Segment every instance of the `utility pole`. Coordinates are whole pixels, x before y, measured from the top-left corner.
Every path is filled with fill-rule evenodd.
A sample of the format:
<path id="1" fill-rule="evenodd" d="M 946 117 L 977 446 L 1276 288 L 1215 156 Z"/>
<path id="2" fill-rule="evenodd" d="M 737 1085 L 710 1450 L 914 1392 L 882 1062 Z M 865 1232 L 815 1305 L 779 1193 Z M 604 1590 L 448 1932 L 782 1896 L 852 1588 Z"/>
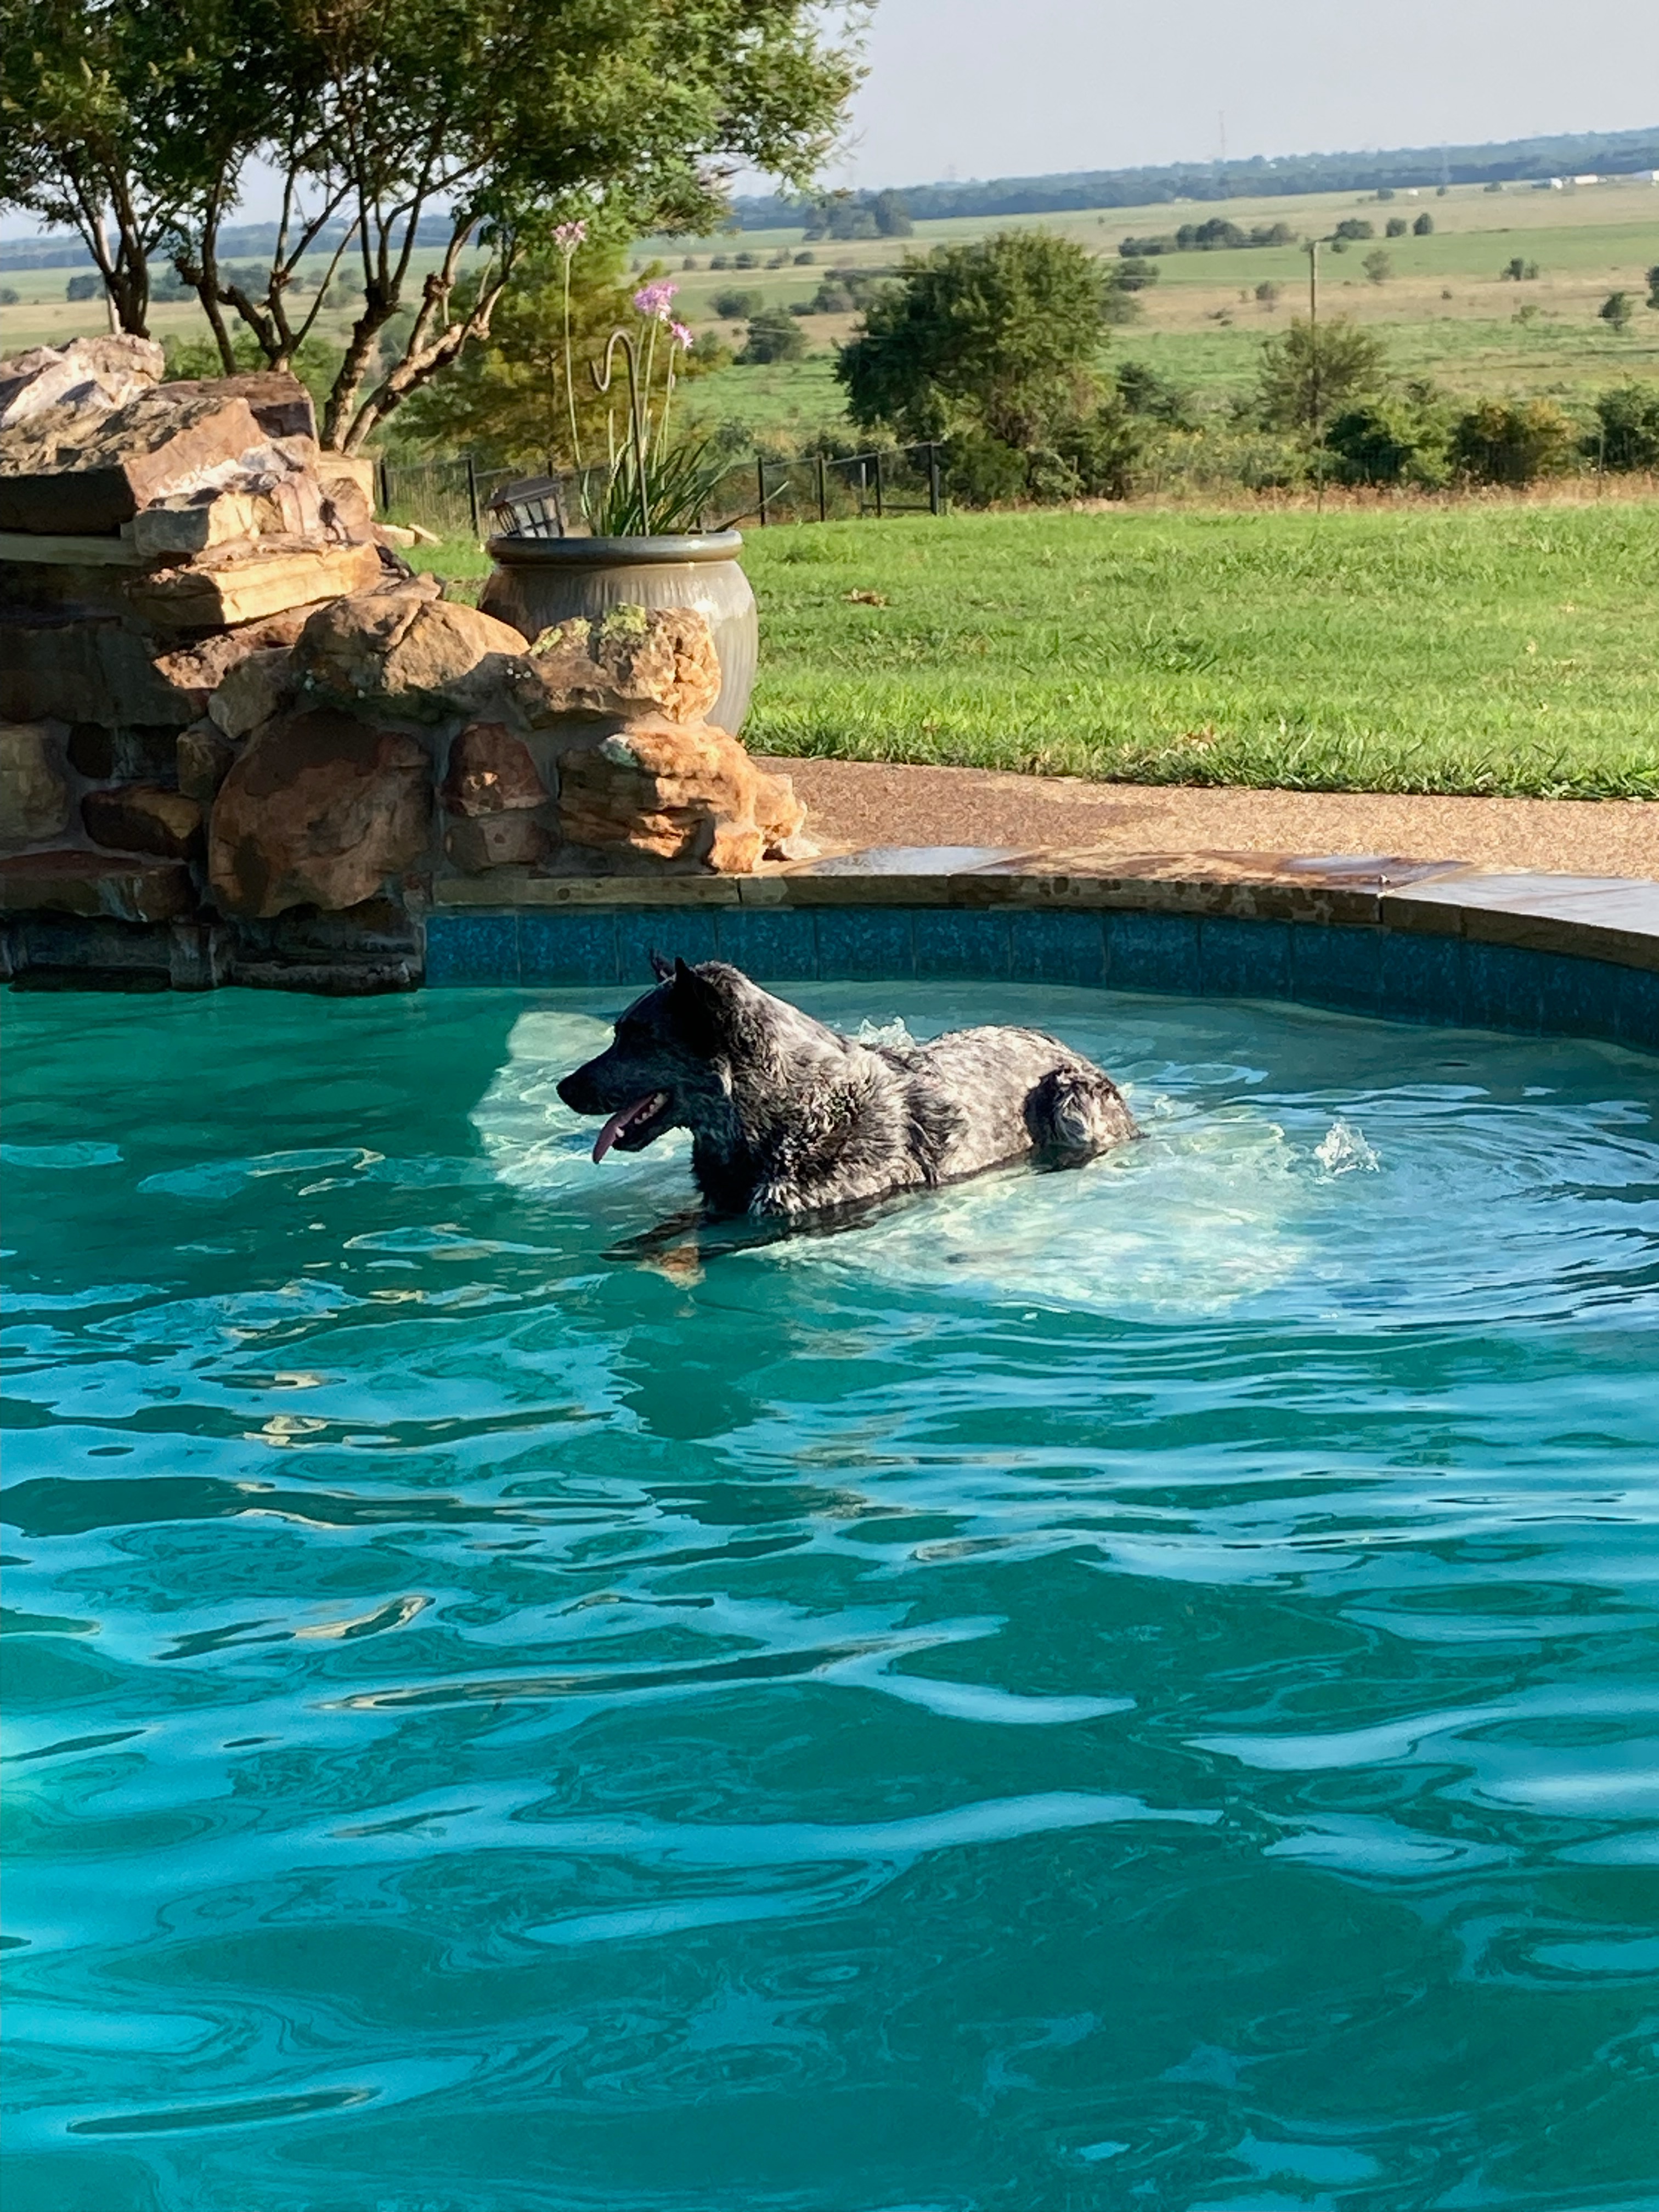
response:
<path id="1" fill-rule="evenodd" d="M 1318 307 L 1318 257 L 1321 240 L 1316 238 L 1310 241 L 1310 407 L 1315 458 L 1316 514 L 1322 514 L 1323 480 L 1322 436 L 1322 395 L 1319 349 Z"/>

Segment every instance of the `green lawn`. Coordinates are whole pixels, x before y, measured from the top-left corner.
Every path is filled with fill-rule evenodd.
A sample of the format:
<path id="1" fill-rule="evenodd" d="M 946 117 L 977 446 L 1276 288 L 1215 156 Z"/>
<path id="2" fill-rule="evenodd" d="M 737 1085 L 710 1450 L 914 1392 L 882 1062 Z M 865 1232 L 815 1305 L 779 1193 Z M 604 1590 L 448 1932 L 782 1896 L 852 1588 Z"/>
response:
<path id="1" fill-rule="evenodd" d="M 762 674 L 746 740 L 775 752 L 952 763 L 1138 781 L 1391 791 L 1659 799 L 1659 503 L 1609 502 L 1601 506 L 1465 505 L 1358 511 L 1161 512 L 951 516 L 750 532 L 744 556 L 762 605 Z M 854 601 L 854 591 L 879 594 L 880 607 Z"/>
<path id="2" fill-rule="evenodd" d="M 1602 504 L 1441 503 L 1367 509 L 1151 510 L 958 515 L 750 530 L 744 556 L 762 608 L 761 677 L 745 738 L 757 750 L 953 764 L 1134 781 L 1328 789 L 1659 799 L 1659 501 Z M 477 545 L 453 541 L 417 558 L 471 597 L 489 566 Z"/>

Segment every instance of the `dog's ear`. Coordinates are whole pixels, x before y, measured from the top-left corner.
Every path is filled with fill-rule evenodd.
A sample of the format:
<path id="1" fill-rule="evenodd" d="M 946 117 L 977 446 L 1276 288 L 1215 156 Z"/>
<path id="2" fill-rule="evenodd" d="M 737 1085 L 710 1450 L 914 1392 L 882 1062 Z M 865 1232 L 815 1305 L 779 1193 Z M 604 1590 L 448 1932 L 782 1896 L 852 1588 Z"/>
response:
<path id="1" fill-rule="evenodd" d="M 659 951 L 653 947 L 650 951 L 649 957 L 652 969 L 656 980 L 659 983 L 666 981 L 676 974 L 675 963 L 672 963 Z"/>
<path id="2" fill-rule="evenodd" d="M 719 974 L 706 975 L 677 957 L 672 973 L 674 1008 L 686 1031 L 707 1051 L 716 1048 L 726 1028 L 730 1009 L 727 994 Z"/>

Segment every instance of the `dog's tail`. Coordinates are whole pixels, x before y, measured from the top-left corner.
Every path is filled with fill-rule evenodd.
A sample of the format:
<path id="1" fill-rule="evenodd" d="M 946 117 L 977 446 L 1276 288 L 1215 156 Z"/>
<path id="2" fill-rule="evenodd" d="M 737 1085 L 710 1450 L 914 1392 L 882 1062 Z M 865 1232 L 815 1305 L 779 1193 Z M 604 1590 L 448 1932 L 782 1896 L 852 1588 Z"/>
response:
<path id="1" fill-rule="evenodd" d="M 1140 1133 L 1116 1085 L 1103 1073 L 1093 1068 L 1076 1067 L 1054 1070 L 1036 1085 L 1027 1100 L 1026 1119 L 1034 1146 L 1039 1151 L 1083 1159 Z"/>

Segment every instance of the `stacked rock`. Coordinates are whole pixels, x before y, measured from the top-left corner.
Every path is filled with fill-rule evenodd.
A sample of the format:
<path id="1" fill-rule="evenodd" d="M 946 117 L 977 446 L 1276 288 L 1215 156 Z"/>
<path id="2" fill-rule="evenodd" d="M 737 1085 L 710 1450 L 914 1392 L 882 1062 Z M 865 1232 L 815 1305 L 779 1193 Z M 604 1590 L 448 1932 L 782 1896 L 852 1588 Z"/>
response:
<path id="1" fill-rule="evenodd" d="M 766 859 L 801 857 L 804 815 L 786 780 L 760 772 L 734 737 L 706 723 L 721 676 L 707 621 L 689 609 L 616 608 L 598 628 L 574 622 L 532 641 L 410 574 L 375 524 L 360 465 L 319 451 L 307 395 L 286 375 L 162 384 L 159 349 L 137 339 L 97 339 L 0 363 L 0 905 L 9 918 L 0 956 L 14 970 L 126 971 L 197 988 L 230 980 L 339 991 L 403 988 L 420 980 L 420 915 L 435 894 L 512 905 L 526 876 L 750 871 Z"/>

